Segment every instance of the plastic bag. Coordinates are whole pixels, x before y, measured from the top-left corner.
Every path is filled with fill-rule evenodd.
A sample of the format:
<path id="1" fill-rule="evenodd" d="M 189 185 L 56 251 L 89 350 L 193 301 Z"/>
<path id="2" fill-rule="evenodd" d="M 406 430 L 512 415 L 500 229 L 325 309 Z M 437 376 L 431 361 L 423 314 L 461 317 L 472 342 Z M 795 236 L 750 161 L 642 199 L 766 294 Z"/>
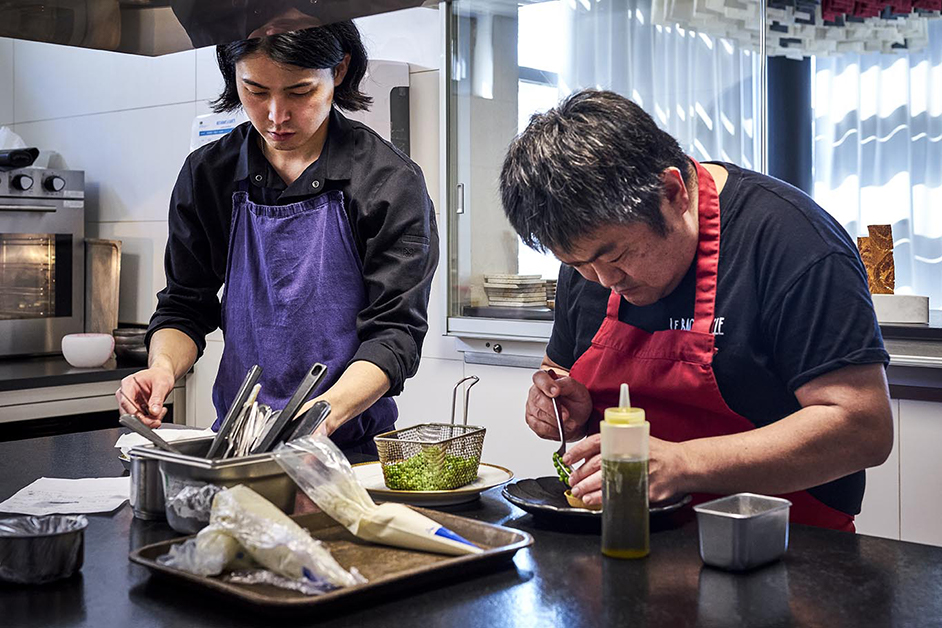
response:
<path id="1" fill-rule="evenodd" d="M 170 519 L 170 524 L 178 531 L 186 533 L 194 533 L 202 529 L 210 520 L 210 515 L 215 495 L 224 489 L 219 486 L 196 481 L 165 476 L 164 490 L 165 494 L 165 508 Z"/>
<path id="2" fill-rule="evenodd" d="M 327 548 L 270 502 L 245 486 L 240 485 L 220 492 L 214 498 L 209 527 L 225 532 L 237 540 L 254 560 L 274 573 L 292 579 L 305 579 L 312 582 L 337 587 L 353 586 L 366 580 L 354 570 L 346 571 L 333 557 Z"/>
<path id="3" fill-rule="evenodd" d="M 221 574 L 226 568 L 245 567 L 251 566 L 252 562 L 245 553 L 238 541 L 224 531 L 217 528 L 207 527 L 200 531 L 196 537 L 178 545 L 172 546 L 168 554 L 158 557 L 158 563 L 202 576 L 213 576 Z"/>
<path id="4" fill-rule="evenodd" d="M 27 146 L 20 136 L 7 126 L 0 126 L 0 149 L 17 149 L 26 148 Z"/>
<path id="5" fill-rule="evenodd" d="M 225 581 L 237 584 L 264 584 L 295 591 L 308 595 L 318 595 L 329 592 L 335 588 L 322 582 L 316 582 L 305 580 L 289 579 L 264 569 L 255 569 L 251 570 L 236 570 L 225 576 Z"/>
<path id="6" fill-rule="evenodd" d="M 169 553 L 158 558 L 158 563 L 202 576 L 215 576 L 231 570 L 252 570 L 228 579 L 234 582 L 271 584 L 309 594 L 319 594 L 336 588 L 358 584 L 366 581 L 355 568 L 347 571 L 333 558 L 328 549 L 271 503 L 250 489 L 240 485 L 229 489 L 218 489 L 213 500 L 209 526 L 201 530 L 196 537 L 171 547 Z M 270 571 L 257 569 L 260 565 Z"/>
<path id="7" fill-rule="evenodd" d="M 274 458 L 278 463 L 317 506 L 359 538 L 381 544 L 452 555 L 460 555 L 482 553 L 482 549 L 447 528 L 401 504 L 387 503 L 377 506 L 356 478 L 349 463 L 337 447 L 327 438 L 320 434 L 293 440 L 275 449 Z"/>

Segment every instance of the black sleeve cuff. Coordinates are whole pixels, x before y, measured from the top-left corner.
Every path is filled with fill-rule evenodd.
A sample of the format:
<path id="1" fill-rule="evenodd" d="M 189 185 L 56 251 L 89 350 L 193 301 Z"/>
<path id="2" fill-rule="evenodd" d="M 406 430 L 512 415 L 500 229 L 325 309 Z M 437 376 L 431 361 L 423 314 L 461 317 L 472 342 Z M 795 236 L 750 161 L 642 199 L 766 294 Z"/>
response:
<path id="1" fill-rule="evenodd" d="M 376 340 L 368 340 L 362 343 L 350 362 L 361 361 L 369 362 L 375 365 L 386 374 L 390 382 L 390 387 L 384 396 L 389 397 L 396 396 L 402 392 L 406 377 L 397 351 L 383 342 Z"/>
<path id="2" fill-rule="evenodd" d="M 882 364 L 885 368 L 890 362 L 890 355 L 882 348 L 869 347 L 857 350 L 846 356 L 836 359 L 827 362 L 800 374 L 790 380 L 787 385 L 790 392 L 794 393 L 798 388 L 811 381 L 830 372 L 837 370 L 846 366 L 870 364 Z"/>
<path id="3" fill-rule="evenodd" d="M 145 336 L 145 345 L 149 351 L 150 344 L 153 334 L 157 331 L 165 328 L 176 329 L 184 333 L 193 340 L 197 349 L 197 361 L 203 355 L 206 345 L 205 334 L 189 322 L 184 320 L 161 319 L 156 316 L 151 321 Z"/>

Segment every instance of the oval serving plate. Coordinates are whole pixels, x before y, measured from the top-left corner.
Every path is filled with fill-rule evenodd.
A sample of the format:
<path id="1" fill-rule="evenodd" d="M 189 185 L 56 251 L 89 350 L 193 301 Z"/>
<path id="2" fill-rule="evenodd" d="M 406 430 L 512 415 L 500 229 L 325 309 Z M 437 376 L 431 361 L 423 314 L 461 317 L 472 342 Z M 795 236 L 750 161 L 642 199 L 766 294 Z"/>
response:
<path id="1" fill-rule="evenodd" d="M 555 475 L 533 479 L 523 479 L 504 486 L 501 492 L 503 497 L 520 508 L 534 515 L 547 515 L 596 519 L 601 518 L 601 510 L 593 510 L 571 507 L 566 500 L 564 493 L 567 488 Z M 691 495 L 687 494 L 682 497 L 668 502 L 653 503 L 649 505 L 650 515 L 660 515 L 678 510 L 692 500 Z"/>
<path id="2" fill-rule="evenodd" d="M 478 498 L 481 492 L 505 484 L 513 479 L 513 473 L 504 467 L 480 462 L 477 479 L 469 484 L 452 490 L 432 491 L 411 491 L 390 489 L 386 487 L 380 463 L 376 461 L 353 465 L 354 475 L 375 500 L 399 502 L 427 506 L 440 506 L 464 503 Z"/>

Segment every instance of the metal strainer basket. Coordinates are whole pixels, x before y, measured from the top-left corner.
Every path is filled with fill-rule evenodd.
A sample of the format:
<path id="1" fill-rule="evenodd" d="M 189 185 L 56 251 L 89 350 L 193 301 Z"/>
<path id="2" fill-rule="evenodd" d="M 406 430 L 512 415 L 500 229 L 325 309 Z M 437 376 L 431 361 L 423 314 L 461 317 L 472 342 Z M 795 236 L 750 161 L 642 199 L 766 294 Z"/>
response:
<path id="1" fill-rule="evenodd" d="M 470 388 L 480 380 L 477 376 L 470 376 L 462 379 L 454 387 L 450 424 L 438 423 L 427 423 L 381 434 L 374 437 L 387 488 L 395 490 L 430 491 L 455 489 L 476 480 L 486 428 L 467 425 L 468 405 Z M 467 380 L 474 380 L 465 390 L 463 421 L 462 425 L 455 424 L 455 413 L 458 388 Z"/>

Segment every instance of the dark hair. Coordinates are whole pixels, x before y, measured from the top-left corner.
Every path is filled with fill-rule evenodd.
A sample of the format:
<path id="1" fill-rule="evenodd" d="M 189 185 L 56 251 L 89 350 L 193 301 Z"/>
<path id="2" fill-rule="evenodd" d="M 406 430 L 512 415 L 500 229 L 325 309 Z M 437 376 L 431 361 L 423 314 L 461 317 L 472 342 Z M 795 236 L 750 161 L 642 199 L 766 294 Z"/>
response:
<path id="1" fill-rule="evenodd" d="M 235 66 L 238 61 L 247 56 L 260 51 L 276 62 L 308 69 L 334 69 L 343 59 L 345 54 L 350 54 L 350 63 L 345 77 L 341 84 L 334 89 L 334 105 L 348 111 L 368 110 L 373 99 L 360 91 L 360 83 L 366 73 L 368 58 L 357 27 L 350 20 L 320 27 L 277 34 L 266 37 L 243 40 L 217 46 L 217 62 L 224 80 L 224 88 L 220 96 L 211 103 L 212 110 L 218 113 L 236 110 L 241 106 L 236 83 Z"/>
<path id="2" fill-rule="evenodd" d="M 672 136 L 658 128 L 654 120 L 635 103 L 611 91 L 584 90 L 570 96 L 553 109 L 533 116 L 528 126 L 511 144 L 500 174 L 500 192 L 505 214 L 524 243 L 537 250 L 571 251 L 573 242 L 587 236 L 604 224 L 644 223 L 661 236 L 666 235 L 666 225 L 660 206 L 663 185 L 660 176 L 670 166 L 679 168 L 686 183 L 692 169 L 689 159 Z"/>

